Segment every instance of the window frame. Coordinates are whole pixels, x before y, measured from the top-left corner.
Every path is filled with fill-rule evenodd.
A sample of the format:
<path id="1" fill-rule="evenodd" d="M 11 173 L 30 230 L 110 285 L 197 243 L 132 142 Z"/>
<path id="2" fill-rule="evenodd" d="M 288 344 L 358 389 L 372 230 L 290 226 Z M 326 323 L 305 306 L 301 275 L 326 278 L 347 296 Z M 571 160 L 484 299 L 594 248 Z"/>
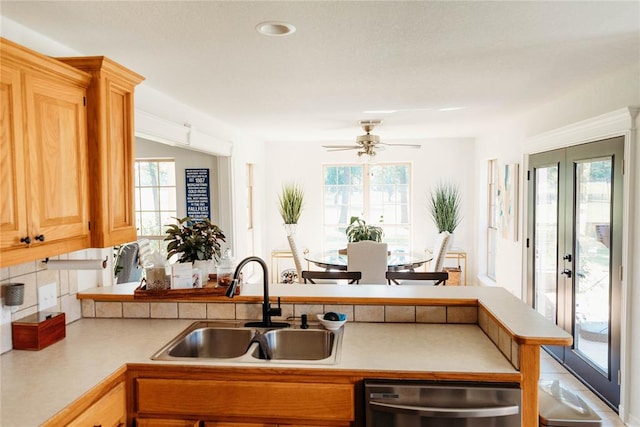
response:
<path id="1" fill-rule="evenodd" d="M 499 168 L 497 159 L 489 159 L 487 165 L 487 209 L 486 250 L 486 276 L 493 280 L 496 281 L 496 267 L 497 249 L 496 249 L 498 234 L 498 221 L 499 205 L 498 201 L 499 193 Z"/>

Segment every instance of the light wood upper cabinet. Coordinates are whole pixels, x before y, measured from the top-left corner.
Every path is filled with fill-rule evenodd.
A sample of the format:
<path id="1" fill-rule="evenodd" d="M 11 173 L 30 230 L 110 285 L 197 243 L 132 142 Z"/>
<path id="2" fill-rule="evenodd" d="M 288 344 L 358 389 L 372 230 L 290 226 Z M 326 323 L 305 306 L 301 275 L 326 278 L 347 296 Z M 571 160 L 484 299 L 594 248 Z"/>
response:
<path id="1" fill-rule="evenodd" d="M 52 59 L 0 38 L 0 66 L 2 78 L 0 129 L 2 138 L 0 146 L 2 203 L 1 214 L 0 266 L 10 265 L 86 248 L 89 244 L 89 209 L 86 171 L 88 167 L 86 101 L 86 90 L 91 78 L 88 74 Z"/>
<path id="2" fill-rule="evenodd" d="M 134 184 L 135 139 L 134 134 L 134 88 L 145 78 L 101 55 L 100 57 L 58 58 L 62 62 L 89 73 L 92 77 L 87 96 L 89 148 L 89 173 L 91 209 L 91 242 L 93 247 L 106 247 L 136 240 L 137 236 L 135 219 Z"/>

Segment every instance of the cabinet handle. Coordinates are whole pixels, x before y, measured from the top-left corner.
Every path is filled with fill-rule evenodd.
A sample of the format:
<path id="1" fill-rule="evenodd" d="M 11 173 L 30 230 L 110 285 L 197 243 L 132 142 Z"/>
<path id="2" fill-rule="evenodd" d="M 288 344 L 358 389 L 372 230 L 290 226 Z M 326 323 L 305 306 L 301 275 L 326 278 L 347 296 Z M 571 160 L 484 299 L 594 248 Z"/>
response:
<path id="1" fill-rule="evenodd" d="M 20 242 L 27 244 L 25 245 L 29 245 L 31 242 L 31 238 L 28 236 L 22 238 L 21 237 Z"/>
<path id="2" fill-rule="evenodd" d="M 44 242 L 45 240 L 45 236 L 43 234 L 39 234 L 34 237 L 36 241 Z"/>

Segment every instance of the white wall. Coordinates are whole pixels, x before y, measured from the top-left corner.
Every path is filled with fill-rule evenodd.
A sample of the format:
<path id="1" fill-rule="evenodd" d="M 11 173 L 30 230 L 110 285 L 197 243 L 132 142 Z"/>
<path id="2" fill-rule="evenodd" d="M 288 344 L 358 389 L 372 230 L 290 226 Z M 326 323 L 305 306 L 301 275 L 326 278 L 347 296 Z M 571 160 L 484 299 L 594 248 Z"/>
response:
<path id="1" fill-rule="evenodd" d="M 633 66 L 617 70 L 589 84 L 563 93 L 543 105 L 538 106 L 527 114 L 517 117 L 506 118 L 500 127 L 491 133 L 478 138 L 476 149 L 476 170 L 480 177 L 488 159 L 496 158 L 500 163 L 518 161 L 522 164 L 526 151 L 527 140 L 535 135 L 630 106 L 640 105 L 640 62 Z M 622 401 L 621 412 L 630 426 L 640 427 L 640 372 L 633 362 L 640 353 L 640 342 L 630 338 L 640 333 L 640 313 L 633 308 L 640 307 L 640 268 L 634 267 L 640 264 L 640 217 L 637 213 L 636 200 L 640 200 L 640 151 L 631 146 L 631 155 L 627 162 L 631 195 L 625 202 L 629 209 L 630 224 L 628 232 L 631 237 L 626 268 L 628 280 L 625 286 L 628 292 L 627 298 L 623 303 L 630 313 L 623 313 L 624 332 L 623 365 L 626 359 L 626 369 L 623 367 Z M 525 266 L 523 239 L 516 244 L 499 241 L 497 284 L 514 291 L 514 283 L 522 283 Z M 486 189 L 481 194 L 480 185 L 476 212 L 486 212 Z M 479 215 L 477 224 L 479 230 L 486 225 L 486 219 Z M 476 250 L 481 253 L 484 249 L 483 240 L 478 237 Z M 522 209 L 519 226 L 522 233 Z M 521 179 L 521 195 L 524 183 Z M 524 207 L 521 196 L 520 207 Z"/>
<path id="2" fill-rule="evenodd" d="M 478 280 L 485 285 L 499 285 L 506 288 L 515 295 L 522 298 L 522 284 L 521 280 L 523 263 L 522 250 L 523 235 L 522 230 L 522 215 L 518 215 L 518 240 L 506 239 L 498 235 L 496 245 L 496 252 L 495 281 L 487 277 L 486 257 L 488 213 L 487 203 L 488 197 L 488 160 L 498 159 L 498 167 L 502 168 L 505 164 L 520 163 L 518 182 L 518 212 L 522 212 L 524 205 L 522 197 L 526 174 L 522 166 L 522 143 L 524 136 L 520 128 L 512 129 L 503 129 L 487 137 L 481 137 L 476 140 L 476 155 L 475 170 L 476 180 L 475 184 L 477 209 L 476 224 L 476 251 L 478 255 L 475 259 L 478 273 Z"/>
<path id="3" fill-rule="evenodd" d="M 413 250 L 420 251 L 433 246 L 437 232 L 427 208 L 427 197 L 433 185 L 440 180 L 452 181 L 459 185 L 462 195 L 463 219 L 455 234 L 454 246 L 467 249 L 469 259 L 475 258 L 474 231 L 476 179 L 474 172 L 474 142 L 472 138 L 393 141 L 399 142 L 422 143 L 422 148 L 418 150 L 402 148 L 388 148 L 376 155 L 376 162 L 397 161 L 411 161 L 413 180 L 412 196 Z M 323 183 L 322 166 L 328 163 L 356 163 L 360 161 L 355 151 L 327 152 L 320 141 L 316 143 L 295 143 L 291 142 L 269 143 L 267 153 L 266 222 L 266 240 L 269 244 L 269 251 L 288 247 L 286 235 L 278 209 L 278 196 L 284 183 L 295 181 L 303 185 L 305 193 L 305 203 L 296 233 L 301 247 L 305 247 L 312 251 L 320 251 L 322 239 L 321 228 L 323 223 L 322 200 Z M 331 141 L 331 144 L 353 143 L 353 141 Z M 472 268 L 468 276 L 471 280 L 476 274 Z"/>

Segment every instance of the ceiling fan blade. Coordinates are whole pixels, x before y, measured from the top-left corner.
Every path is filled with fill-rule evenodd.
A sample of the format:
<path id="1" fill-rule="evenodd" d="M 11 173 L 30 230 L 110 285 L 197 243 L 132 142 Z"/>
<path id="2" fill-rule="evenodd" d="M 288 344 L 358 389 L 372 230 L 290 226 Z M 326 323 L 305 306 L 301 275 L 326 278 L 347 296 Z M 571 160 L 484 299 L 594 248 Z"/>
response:
<path id="1" fill-rule="evenodd" d="M 380 145 L 391 146 L 401 147 L 416 148 L 421 148 L 421 145 L 419 144 L 413 144 L 393 143 L 385 143 L 381 142 Z"/>
<path id="2" fill-rule="evenodd" d="M 343 151 L 360 149 L 362 148 L 358 146 L 344 146 L 340 147 L 336 146 L 337 147 L 326 147 L 328 152 L 339 151 Z"/>
<path id="3" fill-rule="evenodd" d="M 361 149 L 362 147 L 358 145 L 327 145 L 322 147 L 326 148 L 328 152 L 337 151 L 341 151 L 352 150 Z"/>

